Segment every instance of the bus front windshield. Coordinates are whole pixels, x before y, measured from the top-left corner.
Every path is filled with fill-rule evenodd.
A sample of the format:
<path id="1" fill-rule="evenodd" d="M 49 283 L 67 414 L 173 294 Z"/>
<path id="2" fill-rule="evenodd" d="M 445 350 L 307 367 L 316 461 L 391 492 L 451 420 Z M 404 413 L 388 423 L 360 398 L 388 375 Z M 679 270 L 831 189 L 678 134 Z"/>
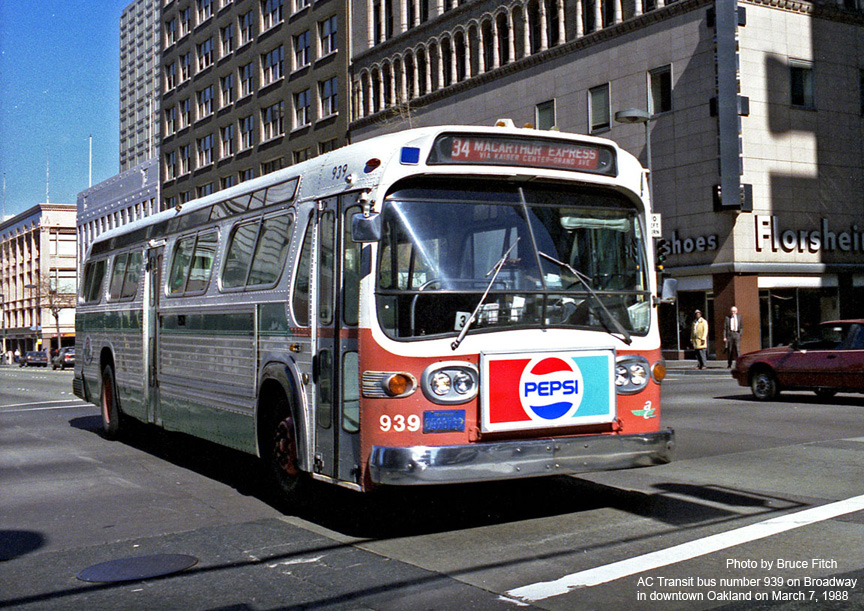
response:
<path id="1" fill-rule="evenodd" d="M 648 332 L 651 306 L 643 230 L 638 210 L 631 201 L 617 191 L 578 186 L 552 187 L 473 183 L 463 189 L 433 183 L 397 189 L 386 197 L 382 212 L 384 230 L 379 252 L 376 293 L 377 314 L 383 329 L 392 339 L 410 339 L 457 335 L 478 310 L 470 325 L 471 333 L 521 328 L 579 328 L 628 335 L 642 335 Z"/>

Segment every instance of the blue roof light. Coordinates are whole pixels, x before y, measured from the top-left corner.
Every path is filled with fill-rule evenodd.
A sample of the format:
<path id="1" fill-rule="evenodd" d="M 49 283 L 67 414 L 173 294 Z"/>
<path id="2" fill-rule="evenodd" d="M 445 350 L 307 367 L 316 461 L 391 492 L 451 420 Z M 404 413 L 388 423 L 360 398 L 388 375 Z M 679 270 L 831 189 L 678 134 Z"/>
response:
<path id="1" fill-rule="evenodd" d="M 418 165 L 420 158 L 420 149 L 416 147 L 403 147 L 401 150 L 400 162 L 403 164 L 414 165 Z"/>

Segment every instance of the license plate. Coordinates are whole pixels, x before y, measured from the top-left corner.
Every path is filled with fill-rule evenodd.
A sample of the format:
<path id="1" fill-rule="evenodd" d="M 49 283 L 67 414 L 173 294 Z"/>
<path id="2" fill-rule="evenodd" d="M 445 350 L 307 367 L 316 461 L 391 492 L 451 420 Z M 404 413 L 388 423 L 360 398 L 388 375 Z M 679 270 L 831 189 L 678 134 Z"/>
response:
<path id="1" fill-rule="evenodd" d="M 430 433 L 464 432 L 465 428 L 465 410 L 436 410 L 432 411 L 424 411 L 423 416 L 423 433 Z"/>

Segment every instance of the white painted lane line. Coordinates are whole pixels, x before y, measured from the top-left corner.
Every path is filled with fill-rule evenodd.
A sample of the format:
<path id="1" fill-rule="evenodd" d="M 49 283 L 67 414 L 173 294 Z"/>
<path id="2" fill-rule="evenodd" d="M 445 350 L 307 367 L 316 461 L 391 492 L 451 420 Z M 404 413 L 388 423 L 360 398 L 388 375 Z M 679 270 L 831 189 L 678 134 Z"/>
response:
<path id="1" fill-rule="evenodd" d="M 0 408 L 0 414 L 13 413 L 29 412 L 70 409 L 79 409 L 93 405 L 82 401 L 81 403 L 71 405 L 64 405 L 45 407 L 36 407 L 28 408 L 10 409 Z"/>
<path id="2" fill-rule="evenodd" d="M 31 402 L 15 404 L 4 405 L 0 405 L 0 409 L 12 408 L 19 407 L 24 407 L 38 405 L 49 405 L 59 403 L 69 403 L 70 401 L 74 401 L 77 399 L 63 399 L 65 400 L 47 401 Z M 84 401 L 78 400 L 84 403 Z"/>
<path id="3" fill-rule="evenodd" d="M 564 594 L 575 588 L 590 587 L 694 558 L 756 540 L 858 511 L 864 510 L 864 495 L 769 519 L 765 521 L 650 553 L 568 575 L 554 581 L 535 583 L 508 591 L 506 595 L 528 602 L 534 602 Z"/>

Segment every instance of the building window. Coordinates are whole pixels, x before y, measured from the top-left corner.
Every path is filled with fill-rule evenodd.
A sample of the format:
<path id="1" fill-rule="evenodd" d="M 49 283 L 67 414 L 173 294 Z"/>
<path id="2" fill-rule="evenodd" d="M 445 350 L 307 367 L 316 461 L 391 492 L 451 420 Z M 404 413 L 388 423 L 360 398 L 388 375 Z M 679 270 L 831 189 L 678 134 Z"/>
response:
<path id="1" fill-rule="evenodd" d="M 280 102 L 261 110 L 262 119 L 262 139 L 266 141 L 284 134 L 283 119 L 283 114 L 284 102 Z"/>
<path id="2" fill-rule="evenodd" d="M 228 106 L 234 102 L 234 73 L 230 73 L 220 79 L 221 103 L 221 107 Z"/>
<path id="3" fill-rule="evenodd" d="M 295 128 L 299 128 L 307 125 L 311 122 L 310 111 L 310 90 L 306 89 L 294 95 Z"/>
<path id="4" fill-rule="evenodd" d="M 169 64 L 164 66 L 165 80 L 165 86 L 167 92 L 173 89 L 177 86 L 177 75 L 176 64 L 173 62 Z"/>
<path id="5" fill-rule="evenodd" d="M 651 114 L 657 114 L 672 111 L 672 76 L 671 65 L 667 65 L 649 72 L 649 77 L 651 107 L 649 110 Z"/>
<path id="6" fill-rule="evenodd" d="M 265 175 L 273 172 L 283 168 L 284 166 L 284 158 L 280 157 L 271 161 L 263 162 L 261 165 L 261 175 Z"/>
<path id="7" fill-rule="evenodd" d="M 294 56 L 295 62 L 294 69 L 297 70 L 310 64 L 310 38 L 309 31 L 306 31 L 294 37 Z"/>
<path id="8" fill-rule="evenodd" d="M 201 119 L 212 114 L 214 109 L 213 107 L 214 87 L 211 85 L 197 92 L 197 118 Z"/>
<path id="9" fill-rule="evenodd" d="M 173 18 L 165 22 L 165 31 L 164 35 L 165 41 L 165 47 L 169 46 L 173 44 L 177 41 L 177 18 Z"/>
<path id="10" fill-rule="evenodd" d="M 223 57 L 229 55 L 234 49 L 234 23 L 229 23 L 226 27 L 222 28 L 220 34 L 222 48 L 221 53 Z"/>
<path id="11" fill-rule="evenodd" d="M 307 160 L 311 158 L 311 148 L 306 147 L 293 152 L 293 160 L 294 164 L 300 163 Z"/>
<path id="12" fill-rule="evenodd" d="M 282 22 L 283 18 L 283 0 L 261 0 L 261 9 L 263 30 L 266 30 L 275 26 Z"/>
<path id="13" fill-rule="evenodd" d="M 191 99 L 187 98 L 180 102 L 180 128 L 182 129 L 188 127 L 191 123 Z"/>
<path id="14" fill-rule="evenodd" d="M 253 76 L 254 71 L 253 64 L 251 63 L 239 67 L 240 87 L 241 89 L 240 94 L 241 98 L 252 94 L 254 89 Z"/>
<path id="15" fill-rule="evenodd" d="M 225 189 L 235 186 L 238 182 L 233 174 L 220 178 L 220 188 L 224 190 Z"/>
<path id="16" fill-rule="evenodd" d="M 859 69 L 859 91 L 860 115 L 864 117 L 864 69 Z"/>
<path id="17" fill-rule="evenodd" d="M 211 182 L 197 188 L 197 194 L 198 198 L 203 197 L 210 195 L 215 192 L 215 183 Z"/>
<path id="18" fill-rule="evenodd" d="M 301 10 L 309 6 L 311 0 L 294 0 L 294 12 L 300 11 Z"/>
<path id="19" fill-rule="evenodd" d="M 221 150 L 221 158 L 226 158 L 234 154 L 234 132 L 235 132 L 233 123 L 222 128 L 220 132 Z"/>
<path id="20" fill-rule="evenodd" d="M 240 16 L 239 20 L 240 26 L 240 44 L 242 45 L 248 43 L 253 39 L 254 35 L 253 27 L 254 19 L 253 11 L 250 11 Z"/>
<path id="21" fill-rule="evenodd" d="M 536 105 L 535 108 L 535 124 L 537 129 L 548 130 L 552 128 L 556 125 L 555 106 L 555 100 L 550 100 Z"/>
<path id="22" fill-rule="evenodd" d="M 251 115 L 240 119 L 239 126 L 241 139 L 240 144 L 240 150 L 250 149 L 254 144 L 254 119 Z"/>
<path id="23" fill-rule="evenodd" d="M 337 77 L 334 77 L 319 83 L 319 97 L 321 101 L 321 116 L 324 117 L 337 114 L 338 110 L 337 85 Z"/>
<path id="24" fill-rule="evenodd" d="M 610 108 L 609 83 L 589 89 L 590 132 L 593 132 L 605 130 L 610 128 Z"/>
<path id="25" fill-rule="evenodd" d="M 197 162 L 197 167 L 200 168 L 209 165 L 213 162 L 213 134 L 209 134 L 197 140 L 197 151 L 198 155 Z"/>
<path id="26" fill-rule="evenodd" d="M 244 182 L 252 179 L 255 177 L 254 168 L 248 168 L 239 172 L 239 181 Z"/>
<path id="27" fill-rule="evenodd" d="M 797 107 L 809 109 L 815 108 L 815 103 L 813 73 L 813 67 L 812 63 L 800 61 L 792 61 L 790 64 L 790 74 L 791 104 Z"/>
<path id="28" fill-rule="evenodd" d="M 188 80 L 191 76 L 191 52 L 187 52 L 187 53 L 180 55 L 179 59 L 180 65 L 180 72 L 181 82 Z"/>
<path id="29" fill-rule="evenodd" d="M 213 64 L 213 40 L 212 37 L 197 45 L 198 61 L 198 70 L 199 72 Z"/>
<path id="30" fill-rule="evenodd" d="M 180 170 L 179 175 L 185 175 L 191 171 L 191 157 L 192 155 L 191 144 L 188 144 L 180 147 Z"/>
<path id="31" fill-rule="evenodd" d="M 320 54 L 322 57 L 336 51 L 338 47 L 337 44 L 337 18 L 335 15 L 319 23 L 319 36 Z"/>
<path id="32" fill-rule="evenodd" d="M 193 195 L 191 190 L 187 191 L 185 191 L 180 193 L 179 200 L 181 204 L 187 203 L 193 199 Z"/>
<path id="33" fill-rule="evenodd" d="M 188 35 L 191 31 L 192 20 L 192 16 L 191 7 L 186 7 L 180 11 L 179 15 L 180 21 L 180 36 L 182 37 Z"/>
<path id="34" fill-rule="evenodd" d="M 262 86 L 268 85 L 277 81 L 283 77 L 283 46 L 281 45 L 262 56 L 261 60 L 262 66 Z"/>
<path id="35" fill-rule="evenodd" d="M 166 135 L 171 135 L 176 131 L 177 123 L 176 119 L 177 117 L 177 112 L 176 106 L 171 106 L 164 111 L 165 125 L 165 129 Z"/>
<path id="36" fill-rule="evenodd" d="M 171 151 L 164 154 L 165 164 L 165 170 L 166 180 L 171 180 L 177 177 L 177 158 L 176 151 Z"/>
<path id="37" fill-rule="evenodd" d="M 197 0 L 198 16 L 198 24 L 202 23 L 213 15 L 213 7 L 212 0 Z"/>
<path id="38" fill-rule="evenodd" d="M 336 139 L 331 139 L 319 143 L 318 148 L 318 153 L 321 154 L 335 150 L 337 141 Z"/>

